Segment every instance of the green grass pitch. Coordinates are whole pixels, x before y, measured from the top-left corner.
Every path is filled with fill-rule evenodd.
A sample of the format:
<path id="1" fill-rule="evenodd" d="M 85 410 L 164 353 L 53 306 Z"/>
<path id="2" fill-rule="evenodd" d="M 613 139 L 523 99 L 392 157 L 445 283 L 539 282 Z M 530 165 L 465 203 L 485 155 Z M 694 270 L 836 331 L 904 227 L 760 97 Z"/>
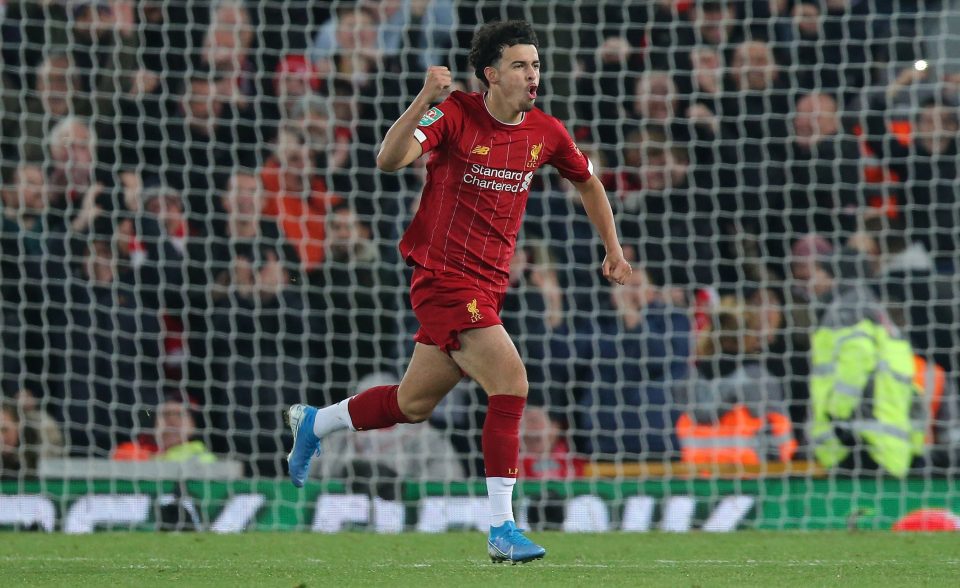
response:
<path id="1" fill-rule="evenodd" d="M 330 535 L 298 533 L 253 533 L 225 536 L 207 534 L 108 533 L 80 536 L 56 534 L 0 533 L 0 582 L 4 586 L 225 586 L 333 587 L 338 586 L 496 587 L 583 586 L 605 588 L 616 586 L 773 586 L 777 588 L 789 586 L 956 586 L 960 575 L 960 536 L 953 534 L 895 534 L 887 532 L 744 532 L 729 534 L 577 534 L 543 533 L 530 535 L 548 548 L 547 559 L 517 566 L 491 564 L 486 555 L 484 536 L 478 533 L 378 535 L 358 532 Z"/>

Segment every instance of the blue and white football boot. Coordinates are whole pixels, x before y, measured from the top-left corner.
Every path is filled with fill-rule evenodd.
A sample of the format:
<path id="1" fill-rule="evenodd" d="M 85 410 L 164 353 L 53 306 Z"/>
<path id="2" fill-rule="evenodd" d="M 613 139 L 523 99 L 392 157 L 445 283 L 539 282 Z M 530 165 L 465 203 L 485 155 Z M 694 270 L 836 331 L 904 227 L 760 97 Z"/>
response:
<path id="1" fill-rule="evenodd" d="M 488 552 L 493 563 L 509 562 L 513 564 L 524 563 L 543 558 L 546 552 L 544 548 L 534 543 L 523 535 L 513 521 L 508 521 L 498 527 L 491 527 L 488 539 Z"/>
<path id="2" fill-rule="evenodd" d="M 310 462 L 313 456 L 319 456 L 321 451 L 320 440 L 314 433 L 314 423 L 317 413 L 317 409 L 307 405 L 299 404 L 294 404 L 284 411 L 284 420 L 293 433 L 293 447 L 287 457 L 289 473 L 292 482 L 295 487 L 302 488 L 309 473 Z"/>

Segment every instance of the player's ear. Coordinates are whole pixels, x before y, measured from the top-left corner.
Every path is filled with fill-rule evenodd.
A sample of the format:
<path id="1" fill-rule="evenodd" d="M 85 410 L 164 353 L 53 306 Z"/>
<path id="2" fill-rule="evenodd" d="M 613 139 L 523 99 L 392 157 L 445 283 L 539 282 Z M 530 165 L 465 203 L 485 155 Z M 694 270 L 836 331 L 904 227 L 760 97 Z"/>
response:
<path id="1" fill-rule="evenodd" d="M 483 72 L 489 84 L 497 83 L 499 73 L 497 69 L 492 66 L 488 66 L 484 68 Z"/>

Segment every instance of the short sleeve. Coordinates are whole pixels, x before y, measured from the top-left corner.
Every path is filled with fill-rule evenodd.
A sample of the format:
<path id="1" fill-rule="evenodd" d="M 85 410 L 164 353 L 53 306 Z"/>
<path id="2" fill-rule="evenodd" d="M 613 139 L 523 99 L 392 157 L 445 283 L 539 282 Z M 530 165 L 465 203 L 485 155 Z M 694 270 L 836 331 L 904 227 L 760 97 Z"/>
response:
<path id="1" fill-rule="evenodd" d="M 592 162 L 582 153 L 563 125 L 559 121 L 555 121 L 557 129 L 557 137 L 558 147 L 553 153 L 549 162 L 557 168 L 562 177 L 575 182 L 586 182 L 593 174 L 594 170 Z"/>
<path id="2" fill-rule="evenodd" d="M 422 152 L 426 153 L 444 142 L 460 125 L 462 109 L 456 97 L 452 95 L 440 104 L 429 109 L 421 118 L 417 127 L 414 132 L 415 137 L 421 145 Z"/>

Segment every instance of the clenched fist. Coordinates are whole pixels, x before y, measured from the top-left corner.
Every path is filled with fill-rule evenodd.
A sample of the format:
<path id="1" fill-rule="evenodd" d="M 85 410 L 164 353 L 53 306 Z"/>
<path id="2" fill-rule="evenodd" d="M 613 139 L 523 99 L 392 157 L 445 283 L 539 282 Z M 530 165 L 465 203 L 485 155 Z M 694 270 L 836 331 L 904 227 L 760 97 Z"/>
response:
<path id="1" fill-rule="evenodd" d="M 602 264 L 602 270 L 603 276 L 612 282 L 623 285 L 627 278 L 629 278 L 633 271 L 631 266 L 624 258 L 622 251 L 615 251 L 613 252 L 608 252 Z"/>
<path id="2" fill-rule="evenodd" d="M 426 77 L 423 88 L 419 95 L 427 102 L 432 103 L 440 101 L 450 90 L 452 83 L 452 75 L 450 71 L 447 67 L 437 66 L 432 66 L 427 69 Z"/>

